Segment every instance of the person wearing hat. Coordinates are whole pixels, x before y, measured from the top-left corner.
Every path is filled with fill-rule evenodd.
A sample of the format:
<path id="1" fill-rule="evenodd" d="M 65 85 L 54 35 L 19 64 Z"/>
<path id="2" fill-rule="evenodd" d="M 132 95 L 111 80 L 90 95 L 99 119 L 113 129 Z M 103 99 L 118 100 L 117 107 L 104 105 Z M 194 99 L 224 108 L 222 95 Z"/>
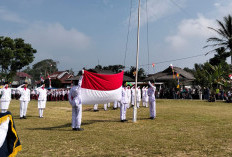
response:
<path id="1" fill-rule="evenodd" d="M 5 82 L 5 84 L 3 88 L 1 89 L 0 90 L 1 95 L 2 94 L 0 106 L 1 112 L 2 113 L 8 112 L 6 111 L 8 110 L 11 99 L 11 90 L 12 89 L 8 88 L 8 82 Z"/>
<path id="2" fill-rule="evenodd" d="M 20 101 L 20 119 L 24 118 L 25 120 L 26 118 L 26 116 L 28 104 L 30 100 L 30 91 L 27 87 L 28 85 L 26 81 L 25 83 L 18 87 L 17 89 L 20 93 L 21 95 L 19 99 Z"/>
<path id="3" fill-rule="evenodd" d="M 41 118 L 43 118 L 43 113 L 46 106 L 47 96 L 47 90 L 45 88 L 45 83 L 43 83 L 41 87 L 37 88 L 36 90 L 39 96 L 38 98 L 38 102 L 39 116 Z"/>
<path id="4" fill-rule="evenodd" d="M 150 115 L 150 119 L 155 119 L 156 117 L 156 101 L 155 96 L 156 86 L 155 88 L 154 83 L 152 83 L 149 81 L 148 83 L 150 87 L 148 89 L 149 103 Z"/>
<path id="5" fill-rule="evenodd" d="M 75 131 L 83 131 L 84 129 L 79 126 L 81 126 L 82 114 L 82 108 L 81 95 L 81 91 L 82 77 L 84 76 L 81 76 L 78 82 L 78 85 L 76 80 L 75 82 L 74 80 L 74 86 L 71 88 L 68 97 L 69 95 L 69 102 L 72 106 L 72 129 Z"/>

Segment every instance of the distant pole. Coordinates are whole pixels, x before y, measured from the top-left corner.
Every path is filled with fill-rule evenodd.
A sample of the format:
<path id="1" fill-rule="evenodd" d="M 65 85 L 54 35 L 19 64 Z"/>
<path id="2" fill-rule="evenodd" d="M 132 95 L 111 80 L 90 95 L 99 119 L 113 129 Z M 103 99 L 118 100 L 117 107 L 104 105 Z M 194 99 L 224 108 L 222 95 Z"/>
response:
<path id="1" fill-rule="evenodd" d="M 139 33 L 140 17 L 140 0 L 139 0 L 138 9 L 138 23 L 137 38 L 137 47 L 136 62 L 136 69 L 135 84 L 135 102 L 133 110 L 133 122 L 136 122 L 137 120 L 137 89 L 138 73 L 138 64 L 139 48 Z"/>

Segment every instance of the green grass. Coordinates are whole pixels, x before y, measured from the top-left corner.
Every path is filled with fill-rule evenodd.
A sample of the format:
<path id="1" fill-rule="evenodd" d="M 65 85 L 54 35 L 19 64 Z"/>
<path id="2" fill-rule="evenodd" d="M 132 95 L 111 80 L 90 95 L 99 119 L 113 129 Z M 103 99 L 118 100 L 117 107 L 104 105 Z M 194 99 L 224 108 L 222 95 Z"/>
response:
<path id="1" fill-rule="evenodd" d="M 120 110 L 112 110 L 112 106 L 108 111 L 103 111 L 103 105 L 99 105 L 100 112 L 93 112 L 93 105 L 83 106 L 83 111 L 82 126 L 85 130 L 81 132 L 76 132 L 71 130 L 71 107 L 68 102 L 47 102 L 47 106 L 42 119 L 38 117 L 37 101 L 30 101 L 27 114 L 28 119 L 24 120 L 19 119 L 19 101 L 13 100 L 10 105 L 10 110 L 14 117 L 16 127 L 22 146 L 22 151 L 17 155 L 20 157 L 27 156 L 31 157 L 48 156 L 116 156 L 189 156 L 232 156 L 232 104 L 220 102 L 212 103 L 200 101 L 182 100 L 157 100 L 157 117 L 154 121 L 149 119 L 149 109 L 142 107 L 138 109 L 138 121 L 135 123 L 132 122 L 133 110 L 131 107 L 127 112 L 128 123 L 121 123 L 119 118 L 120 114 Z"/>

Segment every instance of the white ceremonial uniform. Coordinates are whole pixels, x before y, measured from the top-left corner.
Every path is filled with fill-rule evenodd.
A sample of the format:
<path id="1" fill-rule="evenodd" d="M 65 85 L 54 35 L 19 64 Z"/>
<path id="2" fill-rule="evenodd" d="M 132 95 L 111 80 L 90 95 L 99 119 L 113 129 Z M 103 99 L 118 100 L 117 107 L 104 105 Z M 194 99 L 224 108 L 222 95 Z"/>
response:
<path id="1" fill-rule="evenodd" d="M 117 107 L 118 102 L 116 101 L 114 101 L 113 108 L 114 110 L 118 108 Z"/>
<path id="2" fill-rule="evenodd" d="M 69 101 L 72 106 L 72 127 L 73 129 L 77 129 L 80 128 L 81 124 L 82 116 L 82 110 L 81 93 L 81 88 L 82 80 L 83 76 L 80 77 L 80 78 L 77 86 L 73 86 L 70 90 L 69 95 Z"/>
<path id="3" fill-rule="evenodd" d="M 135 103 L 135 88 L 133 86 L 131 89 L 131 104 L 134 105 Z"/>
<path id="4" fill-rule="evenodd" d="M 98 104 L 94 104 L 94 111 L 98 111 Z"/>
<path id="5" fill-rule="evenodd" d="M 143 87 L 142 90 L 142 106 L 145 106 L 145 91 L 144 93 L 145 87 Z"/>
<path id="6" fill-rule="evenodd" d="M 128 102 L 129 102 L 127 94 L 126 87 L 123 87 L 122 90 L 121 107 L 120 105 L 120 117 L 121 121 L 125 121 L 126 119 L 126 113 Z"/>
<path id="7" fill-rule="evenodd" d="M 126 89 L 128 102 L 127 107 L 128 108 L 130 108 L 131 98 L 131 89 L 127 87 Z"/>
<path id="8" fill-rule="evenodd" d="M 20 93 L 21 95 L 19 99 L 20 101 L 20 118 L 24 118 L 23 117 L 25 118 L 26 116 L 28 104 L 30 100 L 30 90 L 27 88 L 21 88 L 23 85 L 19 86 L 17 89 Z"/>
<path id="9" fill-rule="evenodd" d="M 136 97 L 137 101 L 137 108 L 141 107 L 140 106 L 141 96 L 141 89 L 139 88 L 137 88 L 136 93 L 137 93 Z"/>
<path id="10" fill-rule="evenodd" d="M 41 119 L 43 116 L 43 112 L 46 106 L 47 96 L 47 90 L 45 88 L 41 87 L 37 88 L 36 90 L 39 96 L 38 98 L 38 102 L 39 116 Z"/>
<path id="11" fill-rule="evenodd" d="M 0 93 L 2 94 L 0 106 L 1 112 L 4 113 L 8 111 L 6 110 L 8 110 L 11 99 L 11 89 L 9 88 L 2 87 L 4 88 L 0 89 Z"/>
<path id="12" fill-rule="evenodd" d="M 104 105 L 104 109 L 106 112 L 107 108 L 107 103 L 105 103 Z"/>
<path id="13" fill-rule="evenodd" d="M 154 86 L 149 82 L 148 81 L 149 86 L 150 86 L 148 90 L 149 101 L 150 113 L 150 118 L 154 119 L 155 117 L 156 119 L 156 102 L 155 95 L 156 87 Z"/>
<path id="14" fill-rule="evenodd" d="M 143 106 L 148 107 L 148 98 L 149 100 L 148 93 L 148 89 L 145 87 L 143 87 L 142 92 L 142 98 Z"/>

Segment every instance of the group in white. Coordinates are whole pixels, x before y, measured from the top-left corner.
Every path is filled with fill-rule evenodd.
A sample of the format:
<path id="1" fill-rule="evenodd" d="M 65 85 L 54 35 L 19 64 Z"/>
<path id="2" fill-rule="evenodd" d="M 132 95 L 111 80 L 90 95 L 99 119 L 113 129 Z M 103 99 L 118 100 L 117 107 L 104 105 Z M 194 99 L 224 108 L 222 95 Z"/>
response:
<path id="1" fill-rule="evenodd" d="M 26 119 L 26 117 L 28 105 L 30 101 L 30 89 L 27 88 L 28 84 L 26 83 L 24 83 L 16 89 L 20 94 L 21 95 L 19 99 L 20 101 L 20 119 Z M 6 113 L 9 108 L 10 103 L 11 99 L 11 88 L 8 87 L 8 84 L 7 81 L 2 89 L 0 89 L 1 96 L 2 94 L 0 105 L 1 113 Z M 42 118 L 43 116 L 43 112 L 46 106 L 47 96 L 47 91 L 45 88 L 45 84 L 42 85 L 42 86 L 36 89 L 37 93 L 38 91 L 39 98 L 38 96 L 38 101 L 39 117 Z"/>
<path id="2" fill-rule="evenodd" d="M 140 108 L 140 104 L 141 100 L 144 107 L 148 107 L 149 102 L 150 115 L 150 119 L 156 119 L 156 103 L 155 94 L 156 88 L 153 83 L 148 82 L 150 87 L 143 87 L 142 90 L 138 87 L 136 91 L 134 87 L 131 88 L 126 86 L 126 83 L 122 89 L 122 96 L 121 101 L 117 102 L 116 100 L 113 104 L 113 109 L 120 107 L 120 118 L 121 122 L 127 122 L 126 116 L 126 112 L 129 107 L 135 105 L 135 92 L 136 94 L 137 106 L 135 107 Z M 75 84 L 70 90 L 68 96 L 69 103 L 72 105 L 72 129 L 76 131 L 82 131 L 83 129 L 81 127 L 82 111 L 81 92 L 82 76 L 79 81 L 73 84 Z M 30 89 L 27 88 L 27 82 L 16 89 L 21 95 L 19 99 L 20 101 L 20 119 L 26 119 L 27 108 L 30 101 Z M 1 95 L 2 94 L 0 106 L 1 112 L 3 113 L 7 112 L 10 104 L 11 98 L 11 89 L 8 87 L 8 83 L 5 83 L 5 85 L 0 91 Z M 43 119 L 43 113 L 46 106 L 47 96 L 48 92 L 45 88 L 45 83 L 42 86 L 36 89 L 38 95 L 38 101 L 39 117 Z M 106 103 L 104 106 L 104 110 L 107 110 L 107 107 L 110 107 L 110 103 Z M 98 104 L 94 104 L 94 111 L 98 111 Z"/>

